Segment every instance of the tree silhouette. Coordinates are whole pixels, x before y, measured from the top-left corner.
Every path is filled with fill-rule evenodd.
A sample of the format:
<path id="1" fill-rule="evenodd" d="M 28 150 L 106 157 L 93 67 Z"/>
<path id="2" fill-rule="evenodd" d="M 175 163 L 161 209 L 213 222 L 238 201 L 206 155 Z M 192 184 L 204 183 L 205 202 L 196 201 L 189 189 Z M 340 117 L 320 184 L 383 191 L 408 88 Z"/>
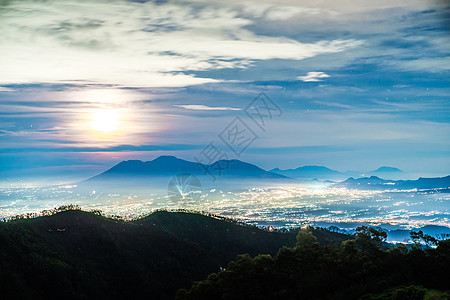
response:
<path id="1" fill-rule="evenodd" d="M 427 234 L 424 234 L 421 230 L 417 232 L 413 231 L 410 232 L 410 236 L 415 245 L 415 247 L 419 247 L 419 249 L 422 242 L 426 245 L 426 247 L 427 249 L 438 245 L 439 241 L 435 238 Z"/>
<path id="2" fill-rule="evenodd" d="M 356 244 L 360 246 L 363 252 L 379 250 L 382 246 L 382 243 L 386 241 L 387 236 L 386 232 L 380 229 L 376 229 L 372 227 L 365 226 L 361 226 L 356 228 Z"/>

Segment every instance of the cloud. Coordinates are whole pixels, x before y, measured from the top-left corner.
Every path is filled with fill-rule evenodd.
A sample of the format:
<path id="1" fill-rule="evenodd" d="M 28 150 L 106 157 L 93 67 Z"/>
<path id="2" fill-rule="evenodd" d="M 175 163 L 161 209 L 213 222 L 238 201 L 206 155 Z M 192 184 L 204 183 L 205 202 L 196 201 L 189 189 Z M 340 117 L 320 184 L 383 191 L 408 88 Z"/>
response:
<path id="1" fill-rule="evenodd" d="M 69 153 L 99 148 L 99 161 L 103 160 L 101 151 L 111 149 L 140 152 L 157 150 L 145 145 L 198 145 L 183 151 L 196 151 L 217 135 L 230 120 L 227 111 L 234 111 L 251 101 L 260 91 L 264 91 L 286 111 L 282 119 L 276 120 L 244 159 L 253 159 L 259 148 L 269 145 L 300 147 L 311 145 L 329 145 L 335 147 L 366 147 L 379 153 L 362 153 L 358 159 L 350 155 L 341 162 L 351 168 L 360 164 L 385 158 L 393 151 L 408 149 L 408 139 L 423 148 L 417 148 L 411 165 L 421 157 L 429 156 L 421 162 L 442 166 L 431 149 L 449 149 L 445 137 L 449 135 L 448 76 L 448 31 L 444 30 L 439 17 L 441 10 L 427 0 L 407 0 L 353 1 L 278 0 L 182 1 L 134 1 L 112 0 L 48 1 L 13 0 L 6 6 L 0 6 L 0 87 L 0 150 L 7 148 L 11 157 L 23 150 L 26 157 L 42 158 L 38 151 L 31 155 L 29 147 Z M 112 107 L 121 112 L 123 128 L 120 134 L 99 137 L 91 132 L 86 119 L 94 109 Z M 335 156 L 316 153 L 316 163 L 341 161 Z M 299 156 L 294 150 L 291 157 L 281 155 L 284 160 L 298 161 Z M 270 161 L 274 156 L 266 156 L 261 162 Z M 174 148 L 160 150 L 174 153 Z M 123 159 L 131 152 L 122 152 Z M 331 74 L 333 82 L 326 80 Z"/>
<path id="2" fill-rule="evenodd" d="M 0 86 L 0 92 L 14 92 L 15 90 L 11 88 L 5 87 Z"/>
<path id="3" fill-rule="evenodd" d="M 326 78 L 330 77 L 329 75 L 323 72 L 308 72 L 306 76 L 298 76 L 297 78 L 305 82 L 315 82 L 322 81 L 321 78 Z"/>
<path id="4" fill-rule="evenodd" d="M 330 11 L 324 9 L 316 8 L 312 8 L 303 6 L 295 5 L 281 5 L 278 3 L 269 4 L 246 2 L 248 3 L 244 3 L 243 10 L 247 13 L 257 17 L 263 18 L 270 21 L 281 21 L 289 19 L 299 15 L 305 16 L 306 15 L 316 15 L 322 13 L 330 13 Z"/>
<path id="5" fill-rule="evenodd" d="M 423 71 L 439 73 L 444 72 L 450 70 L 450 65 L 449 63 L 450 59 L 450 56 L 445 57 L 422 57 L 414 59 L 408 60 L 404 60 L 399 64 L 394 61 L 387 62 L 390 64 L 398 64 L 398 67 L 402 68 L 409 71 Z"/>
<path id="6" fill-rule="evenodd" d="M 12 1 L 2 8 L 0 43 L 0 84 L 27 84 L 31 83 L 108 84 L 132 87 L 180 87 L 221 81 L 215 78 L 196 74 L 195 72 L 235 68 L 247 69 L 254 61 L 274 59 L 301 60 L 321 54 L 341 52 L 360 45 L 361 41 L 353 39 L 320 39 L 306 43 L 278 35 L 256 34 L 246 28 L 258 21 L 250 16 L 242 16 L 237 7 L 221 6 L 217 4 L 201 3 L 192 6 L 188 2 L 178 1 L 157 4 L 150 2 L 130 2 L 118 0 L 112 2 L 100 0 L 79 3 L 60 1 Z M 278 7 L 268 10 L 268 18 L 282 19 L 290 13 L 287 7 Z"/>
<path id="7" fill-rule="evenodd" d="M 329 0 L 324 0 L 320 1 L 314 0 L 302 0 L 300 6 L 298 0 L 257 0 L 259 1 L 251 0 L 231 0 L 226 2 L 243 4 L 252 7 L 254 7 L 256 11 L 258 6 L 267 9 L 267 7 L 294 7 L 292 8 L 302 7 L 304 11 L 308 11 L 312 12 L 320 10 L 325 11 L 330 11 L 341 14 L 344 13 L 365 12 L 369 11 L 403 7 L 416 7 L 420 9 L 431 6 L 429 5 L 438 2 L 434 0 L 396 0 L 398 1 L 384 0 L 373 1 L 371 0 L 360 0 L 356 6 L 354 0 L 341 0 L 337 1 Z M 223 2 L 219 0 L 207 0 L 210 2 Z M 198 2 L 204 2 L 203 0 Z"/>
<path id="8" fill-rule="evenodd" d="M 210 111 L 219 110 L 241 110 L 240 108 L 226 107 L 215 107 L 203 105 L 172 105 L 174 106 L 184 108 L 190 110 L 206 110 Z"/>

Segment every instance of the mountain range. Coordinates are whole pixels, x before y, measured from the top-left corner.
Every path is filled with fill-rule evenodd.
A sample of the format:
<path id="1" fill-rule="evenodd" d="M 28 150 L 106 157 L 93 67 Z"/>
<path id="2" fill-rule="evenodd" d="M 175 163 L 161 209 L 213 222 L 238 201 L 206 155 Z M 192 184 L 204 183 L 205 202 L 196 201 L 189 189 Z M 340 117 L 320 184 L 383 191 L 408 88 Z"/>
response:
<path id="1" fill-rule="evenodd" d="M 337 186 L 341 187 L 357 189 L 378 190 L 392 190 L 394 189 L 399 190 L 422 189 L 444 189 L 448 190 L 450 186 L 450 174 L 449 176 L 433 178 L 420 178 L 416 180 L 385 180 L 380 178 L 376 176 L 366 177 L 356 179 L 354 178 L 350 178 L 342 182 L 337 184 Z"/>
<path id="2" fill-rule="evenodd" d="M 172 176 L 181 173 L 189 173 L 198 176 L 208 175 L 247 178 L 257 178 L 284 179 L 288 178 L 305 179 L 332 180 L 337 181 L 344 180 L 355 174 L 355 172 L 341 172 L 322 166 L 304 166 L 293 169 L 286 169 L 284 170 L 277 168 L 267 171 L 255 165 L 235 159 L 229 160 L 220 160 L 210 164 L 206 164 L 199 162 L 193 162 L 181 159 L 174 156 L 160 156 L 155 159 L 150 161 L 132 160 L 123 161 L 102 173 L 87 180 L 111 179 L 125 176 L 129 177 L 156 176 Z M 402 173 L 404 172 L 397 168 L 383 166 L 366 174 L 385 174 L 388 176 L 382 178 L 389 179 L 389 175 Z"/>
<path id="3" fill-rule="evenodd" d="M 323 166 L 305 166 L 294 169 L 282 170 L 278 168 L 267 171 L 255 165 L 235 159 L 231 160 L 220 160 L 211 164 L 206 164 L 184 160 L 173 156 L 161 156 L 151 161 L 131 160 L 121 162 L 104 172 L 86 180 L 81 185 L 101 185 L 112 187 L 121 188 L 126 185 L 140 186 L 141 184 L 167 187 L 167 178 L 179 174 L 188 174 L 197 176 L 203 179 L 208 176 L 215 180 L 219 178 L 224 184 L 245 185 L 252 182 L 260 185 L 278 183 L 294 183 L 304 179 L 330 180 L 339 181 L 336 186 L 359 189 L 417 189 L 450 188 L 450 176 L 439 178 L 420 178 L 416 180 L 401 180 L 383 179 L 375 175 L 358 178 L 350 177 L 346 174 Z M 403 173 L 400 169 L 384 166 L 367 173 L 372 174 L 399 174 Z M 200 180 L 205 183 L 209 181 Z"/>
<path id="4" fill-rule="evenodd" d="M 324 166 L 317 166 L 311 165 L 309 166 L 303 166 L 293 169 L 287 169 L 283 170 L 278 168 L 276 168 L 269 171 L 280 174 L 290 177 L 300 179 L 313 179 L 324 180 L 341 181 L 346 179 L 350 177 L 360 177 L 364 176 L 364 173 L 355 171 L 348 171 L 342 172 L 334 170 Z M 394 167 L 383 166 L 375 170 L 367 172 L 366 174 L 372 176 L 376 176 L 381 177 L 385 179 L 400 179 L 404 175 L 403 171 L 399 169 Z"/>
<path id="5" fill-rule="evenodd" d="M 276 168 L 269 171 L 272 172 L 284 175 L 284 176 L 301 179 L 308 179 L 331 180 L 343 180 L 349 177 L 349 176 L 345 174 L 335 170 L 333 170 L 323 166 L 302 166 L 304 167 L 299 167 L 295 169 L 289 169 L 283 170 Z"/>

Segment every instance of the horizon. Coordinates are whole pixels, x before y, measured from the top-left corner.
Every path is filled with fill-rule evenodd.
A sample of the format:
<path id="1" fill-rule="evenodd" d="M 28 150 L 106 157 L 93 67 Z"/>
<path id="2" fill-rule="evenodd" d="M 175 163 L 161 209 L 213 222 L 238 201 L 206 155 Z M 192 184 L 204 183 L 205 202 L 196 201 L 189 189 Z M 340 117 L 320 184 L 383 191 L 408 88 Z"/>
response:
<path id="1" fill-rule="evenodd" d="M 450 174 L 433 177 L 413 177 L 414 175 L 407 173 L 400 169 L 390 166 L 381 166 L 373 170 L 348 170 L 344 171 L 331 169 L 325 166 L 315 165 L 306 165 L 294 167 L 287 169 L 274 168 L 272 169 L 266 169 L 259 166 L 236 158 L 230 159 L 221 159 L 204 165 L 214 166 L 221 161 L 237 161 L 257 167 L 267 172 L 277 173 L 292 179 L 299 178 L 285 173 L 287 171 L 296 171 L 300 169 L 315 169 L 317 168 L 339 173 L 340 176 L 346 176 L 339 179 L 334 179 L 333 181 L 338 183 L 350 179 L 377 178 L 394 181 L 399 180 L 417 180 L 421 178 L 430 178 L 434 179 L 448 177 Z M 61 181 L 55 181 L 55 177 L 50 177 L 45 180 L 29 181 L 25 181 L 20 184 L 16 181 L 8 182 L 8 178 L 4 178 L 5 185 L 1 188 L 27 187 L 32 188 L 45 187 L 51 185 L 77 184 L 77 181 L 81 182 L 103 174 L 104 173 L 123 163 L 130 162 L 139 162 L 144 163 L 151 162 L 165 158 L 173 158 L 184 161 L 198 164 L 202 164 L 202 163 L 185 159 L 176 156 L 164 154 L 156 157 L 150 160 L 135 159 L 119 161 L 97 172 L 84 177 L 68 179 L 57 176 Z M 304 177 L 302 178 L 312 180 L 318 178 L 310 177 Z M 161 174 L 162 177 L 171 177 L 175 174 L 169 175 L 165 175 Z M 208 178 L 206 170 L 205 171 L 203 175 Z M 35 176 L 34 179 L 40 179 L 39 177 Z M 390 172 L 394 172 L 394 174 L 389 174 Z M 318 180 L 324 180 L 322 178 Z"/>
<path id="2" fill-rule="evenodd" d="M 449 298 L 448 267 L 450 247 L 450 0 L 76 0 L 0 0 L 0 242 L 1 293 L 11 298 L 62 299 L 216 299 L 322 299 Z"/>
<path id="3" fill-rule="evenodd" d="M 44 179 L 67 182 L 72 179 L 92 176 L 121 161 L 131 159 L 150 160 L 161 155 L 171 155 L 188 160 L 203 159 L 205 152 L 217 148 L 217 154 L 251 163 L 267 170 L 275 168 L 289 169 L 307 165 L 318 165 L 341 171 L 369 171 L 384 166 L 398 167 L 411 177 L 439 177 L 448 175 L 450 168 L 450 102 L 449 49 L 449 6 L 442 1 L 362 1 L 356 6 L 347 1 L 302 2 L 252 1 L 148 1 L 102 0 L 73 2 L 27 0 L 0 2 L 0 25 L 0 182 L 30 183 Z M 233 136 L 233 131 L 245 130 L 244 136 Z"/>

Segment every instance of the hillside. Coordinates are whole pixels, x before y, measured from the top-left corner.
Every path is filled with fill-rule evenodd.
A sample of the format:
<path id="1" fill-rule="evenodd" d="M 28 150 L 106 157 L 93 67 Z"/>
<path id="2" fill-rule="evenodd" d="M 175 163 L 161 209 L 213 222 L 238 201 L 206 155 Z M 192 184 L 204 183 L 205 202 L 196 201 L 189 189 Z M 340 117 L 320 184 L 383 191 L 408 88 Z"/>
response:
<path id="1" fill-rule="evenodd" d="M 310 230 L 306 229 L 299 232 L 296 247 L 284 247 L 275 255 L 260 255 L 254 258 L 244 255 L 229 263 L 226 269 L 211 274 L 203 280 L 195 283 L 190 289 L 179 290 L 176 298 L 180 300 L 239 299 L 281 300 L 302 299 L 368 299 L 413 300 L 450 300 L 450 283 L 448 279 L 448 270 L 450 266 L 450 240 L 436 242 L 437 248 L 426 247 L 415 244 L 409 249 L 405 246 L 382 250 L 385 232 L 366 227 L 358 227 L 356 238 L 337 244 L 321 246 Z"/>
<path id="2" fill-rule="evenodd" d="M 178 212 L 156 212 L 145 218 L 131 222 L 124 222 L 81 211 L 66 211 L 51 216 L 0 223 L 0 286 L 3 295 L 11 295 L 15 298 L 30 299 L 60 299 L 64 297 L 72 299 L 120 299 L 171 299 L 177 289 L 188 286 L 212 272 L 216 272 L 239 254 L 248 253 L 252 256 L 262 253 L 275 254 L 280 247 L 294 245 L 296 232 L 283 233 L 266 231 L 253 227 L 240 225 L 229 220 L 223 220 L 198 214 Z M 318 229 L 318 235 L 323 243 L 348 239 L 348 236 L 329 232 L 325 234 Z"/>

